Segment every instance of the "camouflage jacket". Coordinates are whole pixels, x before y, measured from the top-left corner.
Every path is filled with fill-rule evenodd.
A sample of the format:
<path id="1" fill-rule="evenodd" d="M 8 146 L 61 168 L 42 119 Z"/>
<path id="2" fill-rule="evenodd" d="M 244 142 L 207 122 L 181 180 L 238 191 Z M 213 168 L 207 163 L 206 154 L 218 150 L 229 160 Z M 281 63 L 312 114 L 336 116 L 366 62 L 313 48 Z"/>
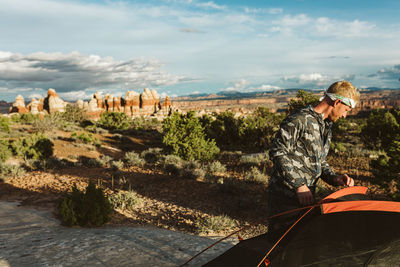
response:
<path id="1" fill-rule="evenodd" d="M 326 160 L 331 141 L 331 130 L 332 122 L 323 121 L 323 114 L 316 113 L 311 105 L 294 113 L 289 115 L 282 123 L 279 130 L 276 135 L 270 150 L 270 157 L 273 161 L 274 165 L 273 172 L 270 179 L 268 189 L 271 192 L 283 192 L 289 197 L 296 197 L 295 190 L 302 185 L 306 185 L 309 187 L 314 186 L 317 181 L 320 177 L 325 181 L 331 184 L 333 179 L 336 175 L 332 170 Z"/>

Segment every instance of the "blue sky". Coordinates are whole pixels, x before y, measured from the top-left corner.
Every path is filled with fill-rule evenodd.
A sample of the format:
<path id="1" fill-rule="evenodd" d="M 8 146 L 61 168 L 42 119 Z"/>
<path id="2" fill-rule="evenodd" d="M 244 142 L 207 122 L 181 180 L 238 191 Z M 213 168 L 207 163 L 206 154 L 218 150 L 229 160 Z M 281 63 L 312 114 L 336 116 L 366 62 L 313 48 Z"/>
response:
<path id="1" fill-rule="evenodd" d="M 289 88 L 323 89 L 336 80 L 347 79 L 358 87 L 400 88 L 400 19 L 400 1 L 301 0 L 213 1 L 186 0 L 142 1 L 80 0 L 0 0 L 0 99 L 12 101 L 18 93 L 27 98 L 44 96 L 49 88 L 54 88 L 64 99 L 72 101 L 81 98 L 88 98 L 96 91 L 121 95 L 127 90 L 141 91 L 146 87 L 154 88 L 162 94 L 172 96 L 223 91 L 262 91 Z"/>

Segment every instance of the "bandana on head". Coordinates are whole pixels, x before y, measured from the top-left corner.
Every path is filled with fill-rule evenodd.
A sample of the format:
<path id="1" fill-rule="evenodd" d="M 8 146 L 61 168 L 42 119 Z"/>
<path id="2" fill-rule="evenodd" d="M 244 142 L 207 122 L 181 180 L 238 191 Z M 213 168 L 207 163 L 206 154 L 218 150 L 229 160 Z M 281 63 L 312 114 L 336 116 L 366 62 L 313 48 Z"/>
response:
<path id="1" fill-rule="evenodd" d="M 342 103 L 352 108 L 355 108 L 357 102 L 354 100 L 350 98 L 345 97 L 332 93 L 325 93 L 325 96 L 327 96 L 333 101 L 337 100 L 338 99 L 342 101 Z"/>

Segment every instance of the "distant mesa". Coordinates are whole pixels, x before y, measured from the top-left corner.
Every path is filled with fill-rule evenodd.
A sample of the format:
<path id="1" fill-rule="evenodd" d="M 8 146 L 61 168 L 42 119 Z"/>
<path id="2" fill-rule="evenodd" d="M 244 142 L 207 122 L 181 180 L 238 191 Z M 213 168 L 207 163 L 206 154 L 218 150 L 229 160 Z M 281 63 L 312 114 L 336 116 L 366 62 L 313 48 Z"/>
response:
<path id="1" fill-rule="evenodd" d="M 161 102 L 160 97 L 157 91 L 153 89 L 145 88 L 141 94 L 135 91 L 127 91 L 124 97 L 116 97 L 110 94 L 103 95 L 99 92 L 95 92 L 89 101 L 80 100 L 76 101 L 75 105 L 83 110 L 91 117 L 99 117 L 102 112 L 121 112 L 125 113 L 129 116 L 155 115 L 166 116 L 172 112 L 173 108 L 170 98 L 167 95 L 163 102 Z M 46 98 L 41 98 L 39 99 L 33 98 L 29 104 L 25 106 L 25 101 L 22 95 L 18 95 L 9 111 L 11 113 L 51 114 L 57 112 L 65 112 L 65 108 L 69 103 L 62 100 L 53 88 L 49 88 Z"/>
<path id="2" fill-rule="evenodd" d="M 193 97 L 186 96 L 173 98 L 173 103 L 167 95 L 162 102 L 157 91 L 153 89 L 145 88 L 141 94 L 135 91 L 127 91 L 123 97 L 117 97 L 110 94 L 103 95 L 99 92 L 94 93 L 89 101 L 79 100 L 74 104 L 84 110 L 90 118 L 98 118 L 102 112 L 121 112 L 125 113 L 129 116 L 151 116 L 162 117 L 167 116 L 174 111 L 183 112 L 194 110 L 201 114 L 211 114 L 229 110 L 239 115 L 245 115 L 256 108 L 261 106 L 266 108 L 273 112 L 283 112 L 287 110 L 289 100 L 295 97 L 299 89 L 283 89 L 271 91 L 259 92 L 253 92 L 229 94 L 223 93 L 204 95 Z M 400 89 L 390 90 L 386 90 L 374 88 L 367 88 L 360 90 L 361 94 L 360 103 L 351 111 L 350 116 L 366 111 L 377 109 L 385 109 L 396 108 L 400 106 Z M 64 112 L 68 102 L 63 101 L 58 95 L 54 89 L 49 89 L 46 98 L 32 99 L 27 106 L 22 95 L 18 95 L 10 108 L 5 108 L 11 113 L 21 113 L 44 114 L 59 112 Z M 311 91 L 317 96 L 323 96 L 323 90 Z"/>

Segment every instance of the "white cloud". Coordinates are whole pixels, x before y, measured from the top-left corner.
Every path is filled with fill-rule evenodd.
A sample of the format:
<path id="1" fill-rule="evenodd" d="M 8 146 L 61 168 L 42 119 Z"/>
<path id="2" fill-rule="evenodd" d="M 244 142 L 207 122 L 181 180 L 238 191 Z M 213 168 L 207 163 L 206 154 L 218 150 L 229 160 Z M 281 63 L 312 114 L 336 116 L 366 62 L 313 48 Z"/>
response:
<path id="1" fill-rule="evenodd" d="M 88 93 L 87 91 L 81 90 L 79 91 L 75 91 L 60 93 L 59 94 L 61 98 L 67 101 L 76 101 L 80 99 L 82 100 L 89 99 L 90 99 L 93 94 Z"/>
<path id="2" fill-rule="evenodd" d="M 313 20 L 305 14 L 299 14 L 294 16 L 290 15 L 286 15 L 279 19 L 272 22 L 273 27 L 271 29 L 272 32 L 277 32 L 288 33 L 292 32 L 295 28 L 307 25 L 309 23 Z"/>
<path id="3" fill-rule="evenodd" d="M 371 35 L 376 27 L 376 25 L 365 21 L 353 20 L 355 21 L 341 21 L 333 20 L 325 17 L 321 17 L 315 20 L 315 26 L 317 33 L 323 36 L 349 37 L 367 37 Z"/>
<path id="4" fill-rule="evenodd" d="M 301 74 L 297 76 L 293 76 L 285 77 L 282 79 L 286 82 L 293 83 L 291 84 L 299 86 L 318 87 L 325 86 L 331 82 L 334 78 L 318 73 L 310 73 L 308 74 Z"/>
<path id="5" fill-rule="evenodd" d="M 32 93 L 34 94 L 30 94 L 28 97 L 28 99 L 34 99 L 32 98 L 38 99 L 43 98 L 45 97 L 41 94 L 37 93 Z"/>
<path id="6" fill-rule="evenodd" d="M 229 88 L 222 89 L 222 91 L 241 91 L 245 89 L 248 84 L 249 84 L 247 80 L 243 79 L 241 79 L 239 80 L 235 82 L 234 82 L 233 86 L 227 87 Z"/>
<path id="7" fill-rule="evenodd" d="M 171 75 L 161 70 L 162 65 L 158 60 L 141 58 L 124 61 L 118 61 L 110 57 L 102 57 L 95 55 L 83 55 L 78 52 L 73 52 L 69 54 L 57 53 L 35 53 L 27 55 L 8 53 L 3 53 L 0 62 L 0 86 L 8 87 L 11 91 L 22 87 L 53 88 L 60 92 L 75 91 L 81 91 L 91 87 L 102 88 L 141 87 L 148 87 L 166 85 L 171 85 L 178 82 L 185 77 Z M 72 96 L 77 93 L 71 93 Z"/>
<path id="8" fill-rule="evenodd" d="M 278 86 L 268 85 L 261 85 L 260 87 L 256 88 L 257 90 L 264 91 L 269 91 L 282 89 Z"/>
<path id="9" fill-rule="evenodd" d="M 281 8 L 253 8 L 245 7 L 244 9 L 245 13 L 263 14 L 269 14 L 274 15 L 283 13 L 283 9 Z"/>
<path id="10" fill-rule="evenodd" d="M 218 10 L 222 10 L 226 9 L 226 6 L 220 5 L 217 4 L 212 1 L 207 1 L 209 2 L 199 2 L 195 4 L 197 7 L 206 8 L 210 8 Z"/>

